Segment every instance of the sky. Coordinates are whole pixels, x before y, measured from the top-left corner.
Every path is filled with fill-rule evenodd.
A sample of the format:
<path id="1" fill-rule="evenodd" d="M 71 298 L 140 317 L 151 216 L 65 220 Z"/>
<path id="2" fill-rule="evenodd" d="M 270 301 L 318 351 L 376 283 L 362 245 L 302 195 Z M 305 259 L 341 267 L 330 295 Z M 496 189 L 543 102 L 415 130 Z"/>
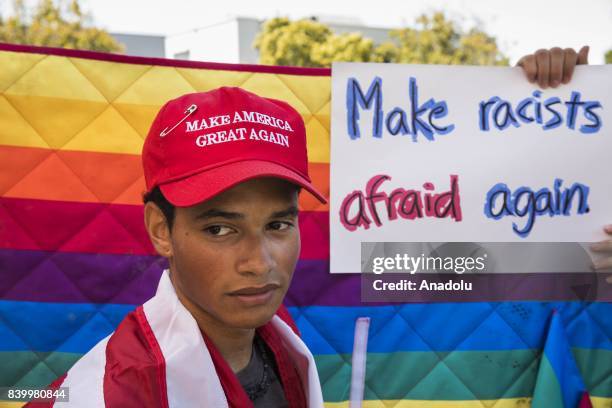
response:
<path id="1" fill-rule="evenodd" d="M 278 16 L 285 16 L 295 19 L 303 17 L 319 16 L 332 21 L 359 23 L 370 26 L 396 28 L 413 25 L 415 18 L 421 14 L 441 10 L 468 29 L 477 24 L 488 33 L 496 37 L 501 50 L 515 63 L 522 55 L 535 52 L 539 48 L 549 48 L 555 46 L 579 48 L 583 45 L 590 45 L 590 64 L 600 64 L 604 62 L 604 53 L 612 47 L 612 0 L 450 0 L 446 1 L 428 0 L 407 0 L 401 1 L 383 0 L 354 2 L 326 0 L 286 1 L 272 0 L 224 0 L 218 1 L 190 0 L 157 1 L 151 0 L 80 0 L 82 6 L 92 17 L 95 24 L 113 32 L 155 34 L 174 34 L 223 21 L 234 16 L 251 17 L 262 19 Z M 11 0 L 0 0 L 0 9 L 4 15 L 10 12 Z"/>

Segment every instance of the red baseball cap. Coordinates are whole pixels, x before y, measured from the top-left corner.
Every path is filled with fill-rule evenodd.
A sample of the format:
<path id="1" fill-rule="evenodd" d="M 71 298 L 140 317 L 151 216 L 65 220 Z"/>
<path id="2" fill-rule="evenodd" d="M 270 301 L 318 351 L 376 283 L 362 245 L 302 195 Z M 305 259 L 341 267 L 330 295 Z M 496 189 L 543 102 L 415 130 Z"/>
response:
<path id="1" fill-rule="evenodd" d="M 207 92 L 186 94 L 166 103 L 158 113 L 149 131 L 143 147 L 142 156 L 147 192 L 158 186 L 168 201 L 176 206 L 185 207 L 200 203 L 242 182 L 259 177 L 274 177 L 283 179 L 303 187 L 323 203 L 327 202 L 326 198 L 314 188 L 308 175 L 308 165 L 305 128 L 303 120 L 297 111 L 285 102 L 259 96 L 237 87 L 223 87 Z"/>

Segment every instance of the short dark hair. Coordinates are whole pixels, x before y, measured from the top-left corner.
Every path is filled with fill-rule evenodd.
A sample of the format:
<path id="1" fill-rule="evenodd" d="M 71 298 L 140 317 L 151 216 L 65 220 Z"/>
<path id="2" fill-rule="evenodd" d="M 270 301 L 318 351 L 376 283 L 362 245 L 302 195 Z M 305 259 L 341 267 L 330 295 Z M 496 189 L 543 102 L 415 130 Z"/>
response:
<path id="1" fill-rule="evenodd" d="M 169 229 L 171 230 L 173 225 L 175 214 L 175 206 L 169 202 L 163 194 L 158 185 L 152 190 L 144 194 L 143 197 L 143 201 L 146 205 L 147 202 L 152 202 L 158 206 L 163 214 L 168 224 Z"/>

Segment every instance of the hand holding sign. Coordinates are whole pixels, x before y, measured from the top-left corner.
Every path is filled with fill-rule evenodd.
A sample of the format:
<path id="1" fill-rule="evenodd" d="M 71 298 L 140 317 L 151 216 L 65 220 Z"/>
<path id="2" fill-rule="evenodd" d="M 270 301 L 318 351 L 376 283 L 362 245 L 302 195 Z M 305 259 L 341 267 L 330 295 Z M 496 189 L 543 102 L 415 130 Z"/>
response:
<path id="1" fill-rule="evenodd" d="M 563 49 L 556 47 L 549 50 L 541 49 L 532 54 L 522 57 L 516 65 L 522 67 L 529 82 L 533 83 L 537 82 L 541 89 L 545 89 L 549 86 L 554 88 L 561 84 L 567 84 L 571 79 L 576 65 L 584 65 L 588 64 L 588 57 L 589 47 L 584 45 L 577 54 L 575 50 L 569 48 Z"/>
<path id="2" fill-rule="evenodd" d="M 560 84 L 567 84 L 571 79 L 576 65 L 588 65 L 589 46 L 583 46 L 577 54 L 575 50 L 569 48 L 563 49 L 556 47 L 549 50 L 538 50 L 536 53 L 527 55 L 520 59 L 517 65 L 522 67 L 529 82 L 533 83 L 537 82 L 541 88 L 545 88 L 549 85 L 554 88 Z M 590 249 L 594 252 L 607 255 L 608 256 L 595 262 L 592 269 L 601 270 L 612 269 L 612 239 L 607 239 L 599 242 L 592 245 Z M 603 230 L 612 237 L 612 225 L 606 225 Z"/>
<path id="3" fill-rule="evenodd" d="M 606 255 L 606 257 L 595 262 L 593 267 L 596 271 L 611 270 L 612 268 L 612 224 L 604 226 L 604 230 L 608 235 L 610 239 L 604 240 L 596 243 L 592 245 L 590 249 L 594 252 L 599 253 Z"/>

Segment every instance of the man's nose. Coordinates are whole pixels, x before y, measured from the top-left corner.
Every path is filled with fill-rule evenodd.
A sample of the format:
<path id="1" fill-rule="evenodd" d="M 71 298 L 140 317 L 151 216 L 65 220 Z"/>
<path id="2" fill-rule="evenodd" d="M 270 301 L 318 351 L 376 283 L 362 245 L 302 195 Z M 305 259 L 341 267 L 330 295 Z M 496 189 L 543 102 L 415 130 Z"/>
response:
<path id="1" fill-rule="evenodd" d="M 247 238 L 243 249 L 241 258 L 238 267 L 238 271 L 242 274 L 263 275 L 268 273 L 276 267 L 276 263 L 272 252 L 271 243 L 264 237 L 260 235 L 254 235 Z"/>

